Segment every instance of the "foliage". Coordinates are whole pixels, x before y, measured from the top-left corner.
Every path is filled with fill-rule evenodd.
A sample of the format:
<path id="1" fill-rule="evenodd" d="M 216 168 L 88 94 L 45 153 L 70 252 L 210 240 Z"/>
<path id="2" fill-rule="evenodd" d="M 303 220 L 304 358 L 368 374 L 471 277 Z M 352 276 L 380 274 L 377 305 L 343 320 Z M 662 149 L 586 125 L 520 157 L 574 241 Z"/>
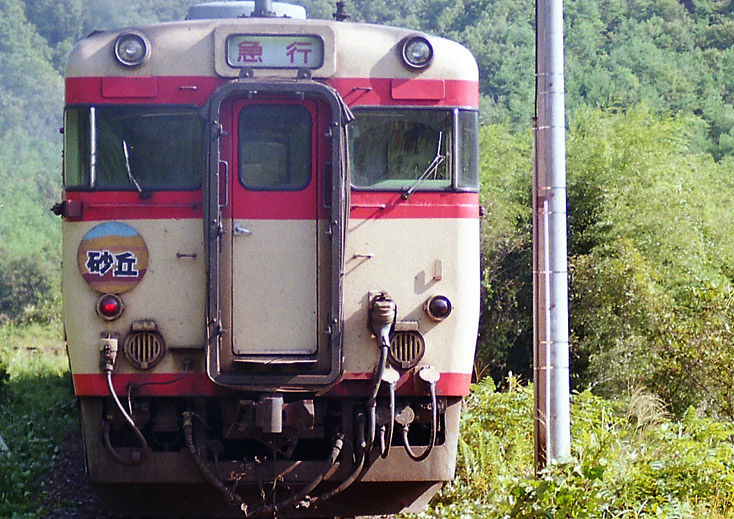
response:
<path id="1" fill-rule="evenodd" d="M 623 114 L 579 113 L 569 133 L 569 208 L 573 346 L 578 358 L 578 381 L 618 395 L 629 387 L 644 386 L 656 392 L 681 413 L 690 405 L 705 405 L 718 412 L 734 417 L 731 395 L 734 379 L 729 375 L 734 359 L 726 346 L 732 338 L 728 323 L 734 318 L 731 307 L 734 249 L 729 238 L 734 229 L 729 216 L 734 207 L 726 192 L 734 188 L 727 166 L 714 162 L 711 157 L 691 150 L 690 138 L 700 124 L 696 119 L 655 117 L 644 107 Z"/>
<path id="2" fill-rule="evenodd" d="M 486 212 L 482 227 L 482 315 L 478 350 L 475 363 L 477 375 L 490 374 L 498 381 L 509 371 L 519 373 L 527 370 L 530 353 L 521 351 L 524 345 L 532 345 L 532 290 L 530 285 L 532 261 L 531 252 L 531 212 L 528 207 L 532 182 L 531 174 L 530 134 L 512 134 L 506 125 L 484 126 L 480 134 L 481 159 L 480 163 L 482 191 L 480 201 Z"/>
<path id="3" fill-rule="evenodd" d="M 673 420 L 663 412 L 661 402 L 648 394 L 638 393 L 629 396 L 625 403 L 604 400 L 586 391 L 572 397 L 572 458 L 559 463 L 552 463 L 536 477 L 533 472 L 532 386 L 523 386 L 510 378 L 508 391 L 499 393 L 488 380 L 476 387 L 463 418 L 460 460 L 455 481 L 446 487 L 422 517 L 449 518 L 485 517 L 490 518 L 660 518 L 681 519 L 734 517 L 734 469 L 732 465 L 734 426 L 698 416 L 692 408 L 679 420 Z"/>
<path id="4" fill-rule="evenodd" d="M 0 84 L 3 94 L 0 100 L 0 139 L 5 139 L 7 132 L 14 128 L 21 127 L 28 135 L 50 138 L 61 121 L 59 108 L 62 98 L 61 79 L 49 62 L 50 54 L 44 40 L 40 38 L 33 25 L 24 16 L 22 0 L 0 0 Z"/>
<path id="5" fill-rule="evenodd" d="M 49 211 L 59 192 L 59 181 L 53 171 L 59 164 L 59 150 L 43 139 L 30 137 L 20 130 L 16 129 L 8 132 L 0 142 L 0 236 L 4 237 L 0 245 L 0 320 L 22 321 L 35 320 L 49 321 L 58 315 L 60 247 L 60 222 Z"/>
<path id="6" fill-rule="evenodd" d="M 6 327 L 0 328 L 0 435 L 8 447 L 8 452 L 0 452 L 0 517 L 18 517 L 33 513 L 39 507 L 36 498 L 41 489 L 37 485 L 38 478 L 52 467 L 61 453 L 61 441 L 76 423 L 76 416 L 67 361 L 63 348 L 60 330 L 56 327 L 27 326 L 22 328 Z"/>
<path id="7" fill-rule="evenodd" d="M 729 238 L 734 231 L 730 216 L 734 210 L 729 160 L 717 162 L 694 143 L 702 122 L 698 118 L 657 116 L 649 107 L 640 106 L 627 111 L 579 110 L 568 130 L 568 188 L 570 277 L 570 304 L 574 383 L 578 388 L 592 387 L 602 394 L 619 395 L 635 387 L 645 387 L 662 397 L 679 414 L 690 405 L 702 406 L 718 414 L 734 417 L 734 354 L 730 351 L 732 312 L 734 245 Z M 488 371 L 498 380 L 509 371 L 531 376 L 531 315 L 530 170 L 531 143 L 527 134 L 514 134 L 505 126 L 489 125 L 482 129 L 482 204 L 488 209 L 482 229 L 483 307 L 477 371 Z"/>

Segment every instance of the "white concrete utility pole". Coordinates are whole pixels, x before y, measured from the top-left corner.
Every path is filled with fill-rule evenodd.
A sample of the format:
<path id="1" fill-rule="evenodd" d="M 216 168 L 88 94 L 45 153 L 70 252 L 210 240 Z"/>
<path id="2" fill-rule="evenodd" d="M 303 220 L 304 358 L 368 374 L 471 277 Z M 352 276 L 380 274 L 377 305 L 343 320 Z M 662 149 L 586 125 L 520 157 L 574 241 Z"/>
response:
<path id="1" fill-rule="evenodd" d="M 536 0 L 536 101 L 534 127 L 533 210 L 534 351 L 535 425 L 535 456 L 536 470 L 542 469 L 550 460 L 562 460 L 570 456 L 570 381 L 569 358 L 567 238 L 565 136 L 563 25 L 563 0 Z"/>

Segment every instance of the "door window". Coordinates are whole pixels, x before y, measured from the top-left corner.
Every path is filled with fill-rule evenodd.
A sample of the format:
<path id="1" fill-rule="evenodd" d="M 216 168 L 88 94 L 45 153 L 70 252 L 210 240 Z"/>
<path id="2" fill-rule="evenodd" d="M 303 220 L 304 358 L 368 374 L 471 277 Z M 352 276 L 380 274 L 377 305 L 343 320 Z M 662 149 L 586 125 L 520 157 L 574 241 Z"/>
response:
<path id="1" fill-rule="evenodd" d="M 308 109 L 302 105 L 292 104 L 252 104 L 244 107 L 240 112 L 238 121 L 239 141 L 239 179 L 248 190 L 289 191 L 302 190 L 308 186 L 311 180 L 312 162 L 312 117 Z"/>

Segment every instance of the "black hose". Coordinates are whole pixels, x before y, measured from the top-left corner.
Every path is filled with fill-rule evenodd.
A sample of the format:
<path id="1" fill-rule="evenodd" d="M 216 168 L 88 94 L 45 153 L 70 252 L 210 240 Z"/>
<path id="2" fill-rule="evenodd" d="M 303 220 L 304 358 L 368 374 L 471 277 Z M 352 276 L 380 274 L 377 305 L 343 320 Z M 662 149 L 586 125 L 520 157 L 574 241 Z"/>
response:
<path id="1" fill-rule="evenodd" d="M 383 459 L 387 458 L 392 441 L 394 432 L 394 427 L 396 408 L 395 394 L 396 384 L 392 383 L 389 386 L 389 407 L 390 415 L 387 427 L 387 434 L 381 434 L 380 454 Z"/>
<path id="2" fill-rule="evenodd" d="M 193 442 L 193 421 L 191 412 L 183 412 L 183 427 L 186 443 L 189 451 L 203 476 L 207 481 L 210 484 L 222 493 L 233 504 L 237 506 L 244 511 L 246 507 L 241 497 L 224 485 L 201 458 Z"/>
<path id="3" fill-rule="evenodd" d="M 403 444 L 407 454 L 412 459 L 417 462 L 425 460 L 431 452 L 435 443 L 437 434 L 438 411 L 437 407 L 436 386 L 435 382 L 430 384 L 431 406 L 431 434 L 429 442 L 426 448 L 420 455 L 416 455 L 412 449 L 409 442 L 408 435 L 409 426 L 407 424 L 402 427 L 402 434 Z"/>
<path id="4" fill-rule="evenodd" d="M 298 503 L 303 500 L 308 498 L 308 494 L 312 491 L 325 479 L 331 477 L 338 467 L 336 461 L 342 450 L 344 441 L 344 435 L 339 432 L 331 452 L 325 463 L 323 470 L 305 487 L 287 499 L 274 505 L 261 508 L 254 511 L 246 515 L 248 517 L 258 515 L 273 514 L 277 516 L 278 511 Z"/>
<path id="5" fill-rule="evenodd" d="M 360 457 L 359 462 L 352 473 L 340 485 L 328 492 L 314 498 L 310 499 L 310 503 L 315 506 L 324 501 L 343 491 L 356 481 L 356 480 L 361 473 L 364 466 L 367 455 L 364 452 Z"/>
<path id="6" fill-rule="evenodd" d="M 384 340 L 381 349 L 381 353 L 377 369 L 373 377 L 373 383 L 371 393 L 367 403 L 367 453 L 372 448 L 376 434 L 376 401 L 381 383 L 386 367 L 389 347 L 389 343 L 384 344 Z"/>
<path id="7" fill-rule="evenodd" d="M 359 461 L 350 475 L 339 485 L 333 489 L 323 494 L 309 499 L 309 503 L 314 506 L 326 500 L 343 491 L 356 481 L 362 472 L 369 452 L 366 448 L 366 443 L 364 440 L 365 418 L 363 412 L 359 411 L 355 417 L 355 447 L 359 457 Z"/>

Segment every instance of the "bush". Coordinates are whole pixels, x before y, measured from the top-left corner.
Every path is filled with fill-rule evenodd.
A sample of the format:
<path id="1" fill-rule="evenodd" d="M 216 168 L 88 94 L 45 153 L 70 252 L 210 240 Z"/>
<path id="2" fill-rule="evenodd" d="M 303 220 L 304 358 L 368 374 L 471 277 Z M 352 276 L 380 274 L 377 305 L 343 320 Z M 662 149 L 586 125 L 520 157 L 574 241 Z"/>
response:
<path id="1" fill-rule="evenodd" d="M 730 350 L 734 309 L 730 302 L 734 293 L 734 233 L 731 161 L 715 162 L 711 156 L 698 152 L 691 142 L 701 123 L 698 119 L 658 116 L 642 105 L 626 112 L 580 109 L 568 132 L 568 191 L 570 314 L 573 383 L 576 389 L 593 388 L 601 395 L 618 396 L 642 386 L 666 400 L 679 415 L 692 405 L 723 416 L 734 417 L 734 354 Z M 526 135 L 512 135 L 505 126 L 489 126 L 482 129 L 482 202 L 488 210 L 482 230 L 482 320 L 477 358 L 478 373 L 490 373 L 497 383 L 510 371 L 531 377 L 532 352 L 531 217 L 530 142 Z"/>
<path id="2" fill-rule="evenodd" d="M 496 392 L 491 380 L 478 385 L 470 398 L 463 418 L 460 457 L 455 481 L 446 487 L 422 517 L 461 519 L 472 517 L 497 518 L 635 518 L 648 517 L 681 519 L 734 517 L 734 467 L 730 464 L 734 451 L 734 425 L 701 417 L 691 408 L 679 420 L 671 419 L 658 398 L 647 393 L 636 393 L 621 401 L 604 400 L 587 391 L 572 396 L 572 458 L 562 463 L 552 463 L 536 477 L 533 470 L 533 389 L 510 378 L 506 392 Z"/>
<path id="3" fill-rule="evenodd" d="M 58 266 L 48 261 L 34 261 L 26 257 L 22 258 L 5 258 L 0 261 L 0 317 L 7 321 L 22 322 L 30 322 L 34 321 L 49 322 L 57 318 L 60 306 L 57 295 L 58 277 Z"/>
<path id="4" fill-rule="evenodd" d="M 694 152 L 688 143 L 698 124 L 697 120 L 655 116 L 642 106 L 623 114 L 592 111 L 580 114 L 569 133 L 569 201 L 571 288 L 571 324 L 576 361 L 575 380 L 582 387 L 594 387 L 608 395 L 618 395 L 632 387 L 644 386 L 658 394 L 680 414 L 693 404 L 734 418 L 732 399 L 734 359 L 725 346 L 733 339 L 728 323 L 734 319 L 734 309 L 730 308 L 734 251 L 730 238 L 734 230 L 730 216 L 734 205 L 726 193 L 733 187 L 729 172 L 707 155 Z"/>

